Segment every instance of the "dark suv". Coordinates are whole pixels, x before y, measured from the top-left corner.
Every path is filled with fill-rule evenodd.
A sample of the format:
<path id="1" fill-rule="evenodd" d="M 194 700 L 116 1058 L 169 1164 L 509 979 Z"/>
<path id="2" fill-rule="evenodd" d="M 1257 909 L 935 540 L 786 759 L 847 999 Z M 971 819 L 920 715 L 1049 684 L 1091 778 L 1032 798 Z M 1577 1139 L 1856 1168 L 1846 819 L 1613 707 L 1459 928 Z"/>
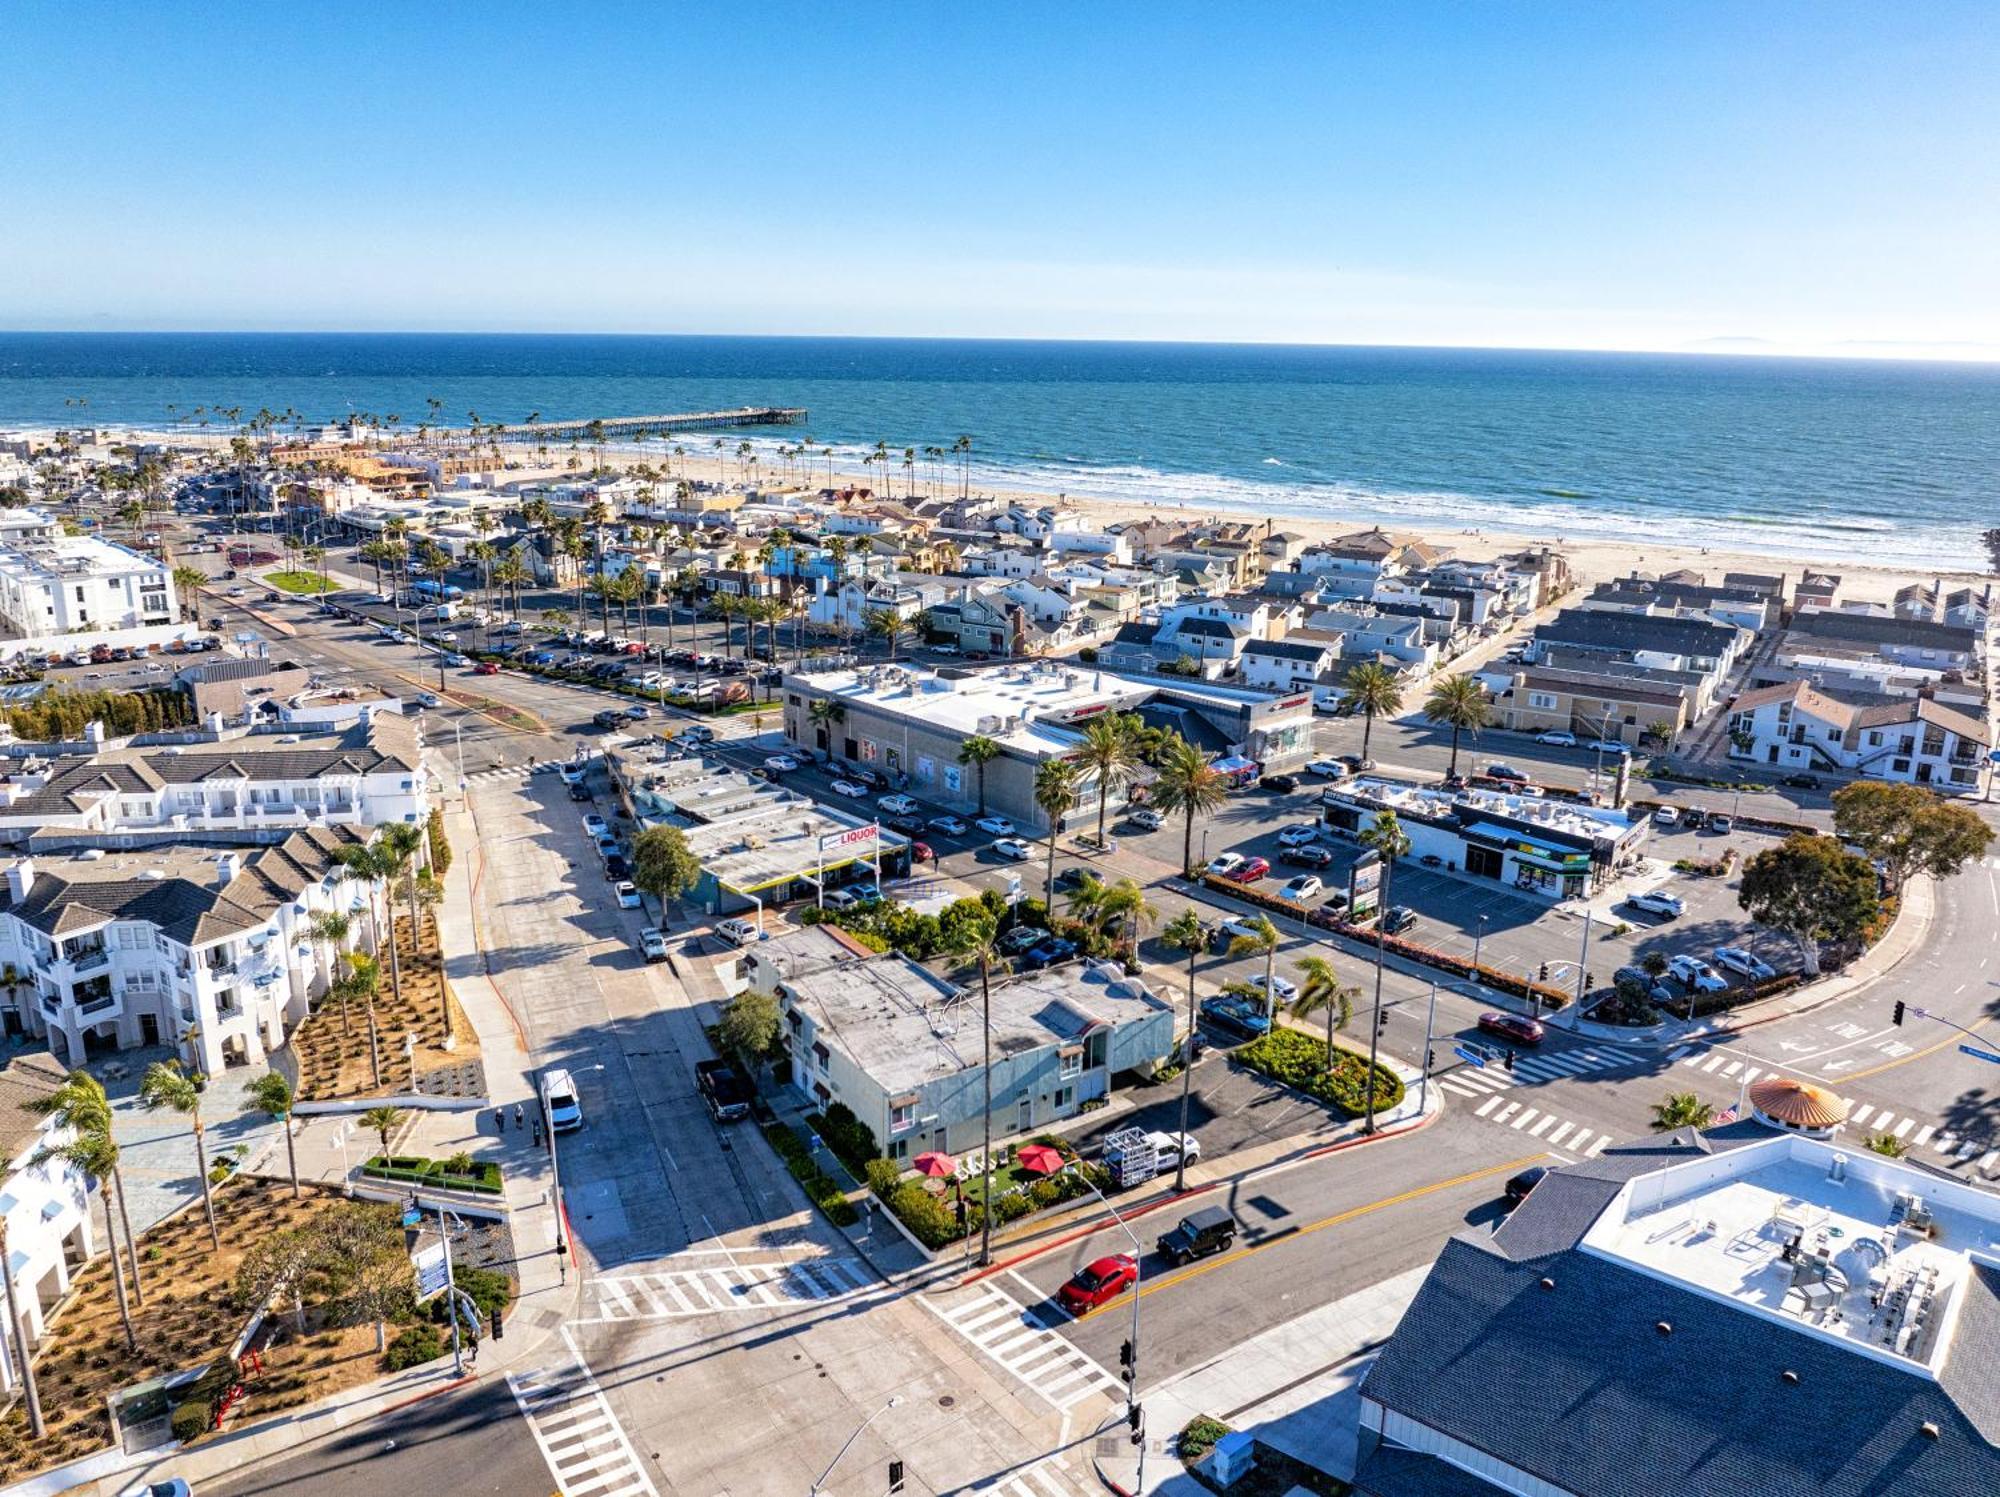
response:
<path id="1" fill-rule="evenodd" d="M 1198 1258 L 1229 1250 L 1235 1238 L 1237 1225 L 1230 1213 L 1222 1207 L 1205 1207 L 1192 1212 L 1157 1240 L 1158 1252 L 1177 1265 L 1184 1265 Z"/>

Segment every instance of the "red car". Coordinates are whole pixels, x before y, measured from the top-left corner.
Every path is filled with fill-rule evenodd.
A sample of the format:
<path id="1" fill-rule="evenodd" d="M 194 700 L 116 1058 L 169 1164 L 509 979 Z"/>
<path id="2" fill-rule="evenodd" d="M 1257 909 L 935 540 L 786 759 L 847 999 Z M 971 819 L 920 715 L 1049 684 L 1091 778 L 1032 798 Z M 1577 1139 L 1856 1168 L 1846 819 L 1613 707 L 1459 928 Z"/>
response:
<path id="1" fill-rule="evenodd" d="M 936 855 L 927 843 L 920 841 L 914 841 L 910 844 L 913 863 L 920 863 L 926 861 L 936 863 L 937 859 Z"/>
<path id="2" fill-rule="evenodd" d="M 1242 883 L 1253 882 L 1267 875 L 1271 869 L 1269 861 L 1262 857 L 1252 857 L 1226 876 L 1233 880 Z"/>
<path id="3" fill-rule="evenodd" d="M 1508 1013 L 1486 1012 L 1480 1015 L 1477 1025 L 1481 1032 L 1495 1035 L 1522 1045 L 1538 1046 L 1545 1037 L 1544 1025 L 1534 1020 Z"/>
<path id="4" fill-rule="evenodd" d="M 1139 1265 L 1131 1255 L 1117 1254 L 1096 1260 L 1081 1270 L 1062 1286 L 1057 1296 L 1064 1308 L 1074 1315 L 1081 1315 L 1113 1299 L 1137 1282 Z"/>
<path id="5" fill-rule="evenodd" d="M 488 661 L 483 661 L 474 666 L 472 674 L 485 676 L 500 674 L 500 667 L 495 663 Z"/>

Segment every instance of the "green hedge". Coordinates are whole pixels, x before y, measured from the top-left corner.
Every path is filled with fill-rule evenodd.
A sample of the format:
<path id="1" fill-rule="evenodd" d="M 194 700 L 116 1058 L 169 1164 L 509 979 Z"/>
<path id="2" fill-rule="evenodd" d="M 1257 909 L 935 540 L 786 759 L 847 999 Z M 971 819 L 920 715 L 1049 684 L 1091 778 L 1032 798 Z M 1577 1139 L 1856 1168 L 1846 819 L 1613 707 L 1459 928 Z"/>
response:
<path id="1" fill-rule="evenodd" d="M 763 1125 L 764 1136 L 784 1161 L 789 1171 L 802 1186 L 815 1206 L 823 1212 L 834 1225 L 845 1228 L 860 1219 L 858 1209 L 847 1199 L 845 1190 L 814 1163 L 807 1146 L 787 1124 L 775 1121 Z"/>
<path id="2" fill-rule="evenodd" d="M 1574 994 L 1482 963 L 1476 967 L 1467 959 L 1392 935 L 1379 935 L 1374 927 L 1351 923 L 1326 906 L 1311 909 L 1249 885 L 1240 884 L 1216 875 L 1203 874 L 1201 883 L 1211 890 L 1335 933 L 1371 947 L 1380 940 L 1386 952 L 1461 977 L 1470 978 L 1499 991 L 1533 1000 L 1545 1009 L 1560 1010 L 1571 1002 Z"/>
<path id="3" fill-rule="evenodd" d="M 373 1156 L 363 1164 L 362 1173 L 368 1177 L 441 1189 L 455 1189 L 487 1194 L 499 1194 L 502 1189 L 502 1173 L 498 1164 L 490 1161 L 476 1163 L 469 1174 L 452 1172 L 446 1162 L 419 1156 Z"/>
<path id="4" fill-rule="evenodd" d="M 171 1417 L 170 1426 L 173 1437 L 182 1444 L 190 1443 L 199 1438 L 209 1430 L 213 1421 L 213 1406 L 203 1399 L 190 1399 L 175 1405 Z"/>
<path id="5" fill-rule="evenodd" d="M 806 1120 L 848 1168 L 858 1176 L 863 1175 L 879 1153 L 874 1135 L 843 1103 L 835 1102 L 822 1113 L 809 1113 Z"/>
<path id="6" fill-rule="evenodd" d="M 1261 1073 L 1325 1102 L 1352 1118 L 1367 1113 L 1367 1059 L 1336 1047 L 1332 1072 L 1327 1071 L 1325 1043 L 1293 1028 L 1280 1027 L 1232 1052 L 1232 1058 Z M 1377 1114 L 1397 1106 L 1404 1099 L 1404 1084 L 1388 1068 L 1376 1065 L 1375 1108 Z"/>
<path id="7" fill-rule="evenodd" d="M 446 1342 L 435 1325 L 427 1321 L 417 1323 L 402 1331 L 392 1340 L 382 1359 L 385 1370 L 393 1372 L 403 1370 L 441 1357 L 446 1351 Z"/>

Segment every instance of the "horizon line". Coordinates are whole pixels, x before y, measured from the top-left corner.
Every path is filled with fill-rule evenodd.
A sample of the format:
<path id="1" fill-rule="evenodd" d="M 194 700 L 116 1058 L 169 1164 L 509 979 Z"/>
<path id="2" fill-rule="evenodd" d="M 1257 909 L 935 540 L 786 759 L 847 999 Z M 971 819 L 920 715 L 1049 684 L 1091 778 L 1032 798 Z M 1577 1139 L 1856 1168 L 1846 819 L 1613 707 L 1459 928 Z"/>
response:
<path id="1" fill-rule="evenodd" d="M 2000 363 L 2000 349 L 1976 344 L 1971 352 L 1879 339 L 1816 347 L 1789 345 L 1750 336 L 1721 335 L 1678 345 L 1559 345 L 1431 342 L 1329 342 L 1277 339 L 1194 339 L 1179 337 L 1110 337 L 1083 335 L 1027 335 L 738 332 L 591 329 L 247 328 L 178 328 L 156 327 L 0 327 L 0 336 L 84 337 L 157 337 L 606 338 L 765 339 L 777 341 L 852 341 L 928 343 L 1051 344 L 1242 349 L 1640 355 L 1704 359 L 1987 365 Z"/>

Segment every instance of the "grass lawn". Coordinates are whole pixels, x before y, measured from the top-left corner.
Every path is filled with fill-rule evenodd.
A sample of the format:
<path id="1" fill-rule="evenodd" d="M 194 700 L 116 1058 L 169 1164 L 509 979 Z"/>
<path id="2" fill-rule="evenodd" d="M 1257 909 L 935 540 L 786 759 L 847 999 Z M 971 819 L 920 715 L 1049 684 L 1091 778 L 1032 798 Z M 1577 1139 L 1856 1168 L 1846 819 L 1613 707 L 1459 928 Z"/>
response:
<path id="1" fill-rule="evenodd" d="M 150 1377 L 192 1369 L 225 1354 L 248 1318 L 230 1293 L 237 1266 L 254 1245 L 271 1234 L 352 1204 L 311 1186 L 294 1202 L 288 1182 L 238 1177 L 215 1192 L 222 1250 L 211 1250 L 203 1213 L 197 1204 L 139 1237 L 144 1303 L 131 1309 L 138 1355 L 126 1351 L 106 1256 L 100 1255 L 75 1274 L 71 1294 L 54 1315 L 35 1366 L 48 1432 L 39 1444 L 31 1436 L 24 1406 L 18 1404 L 0 1418 L 0 1484 L 80 1458 L 110 1442 L 107 1394 Z M 248 1395 L 231 1419 L 260 1419 L 380 1376 L 373 1324 L 325 1326 L 308 1310 L 305 1337 L 296 1336 L 289 1314 L 272 1317 L 274 1343 L 262 1353 L 264 1372 L 247 1379 Z"/>
<path id="2" fill-rule="evenodd" d="M 336 585 L 320 577 L 317 573 L 281 570 L 263 574 L 262 580 L 288 593 L 306 596 L 313 596 L 338 590 Z"/>
<path id="3" fill-rule="evenodd" d="M 414 1031 L 418 1036 L 415 1063 L 418 1075 L 478 1058 L 479 1040 L 456 1001 L 452 998 L 454 1051 L 444 1051 L 439 995 L 443 983 L 433 915 L 425 914 L 422 950 L 412 946 L 407 913 L 396 919 L 402 1001 L 397 1003 L 385 952 L 374 1007 L 383 1070 L 383 1086 L 375 1086 L 369 1046 L 366 1007 L 350 1003 L 344 1021 L 341 1003 L 329 998 L 296 1027 L 290 1041 L 300 1069 L 299 1096 L 306 1101 L 348 1098 L 408 1090 L 411 1063 L 403 1050 L 403 1035 Z"/>

